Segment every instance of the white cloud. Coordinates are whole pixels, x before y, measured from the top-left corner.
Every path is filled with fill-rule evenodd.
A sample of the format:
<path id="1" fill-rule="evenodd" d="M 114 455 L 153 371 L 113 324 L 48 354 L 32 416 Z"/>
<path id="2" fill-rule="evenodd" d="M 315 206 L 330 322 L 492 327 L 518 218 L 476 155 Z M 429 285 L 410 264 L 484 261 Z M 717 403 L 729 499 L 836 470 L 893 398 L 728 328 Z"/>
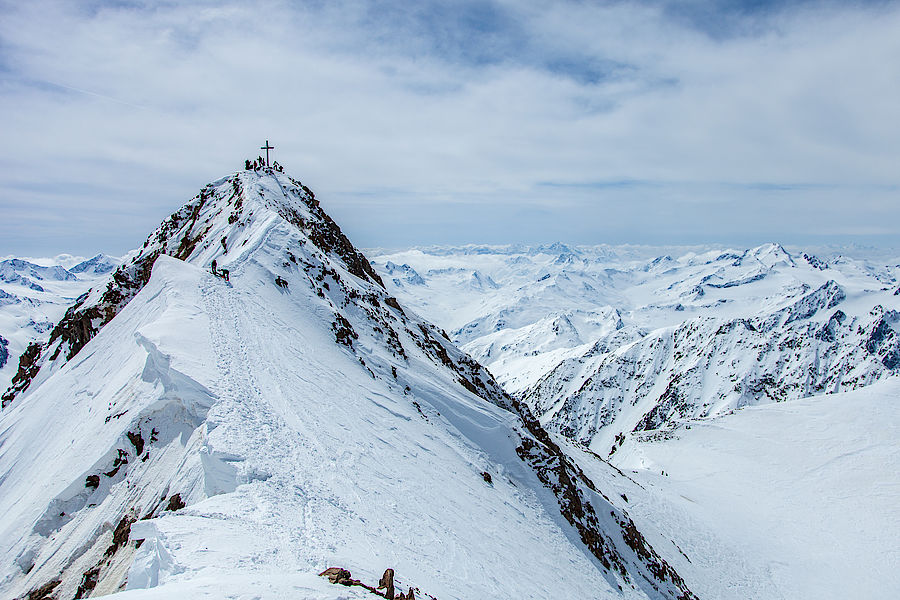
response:
<path id="1" fill-rule="evenodd" d="M 372 245 L 442 241 L 540 241 L 557 238 L 579 241 L 720 241 L 850 235 L 876 233 L 896 243 L 900 125 L 900 38 L 900 11 L 895 4 L 845 8 L 812 3 L 751 18 L 735 31 L 735 16 L 721 36 L 693 27 L 661 5 L 505 2 L 488 11 L 485 4 L 360 2 L 111 3 L 37 2 L 0 4 L 0 120 L 5 142 L 0 150 L 0 252 L 124 252 L 207 181 L 238 168 L 267 138 L 276 144 L 276 158 L 319 193 L 355 240 Z"/>

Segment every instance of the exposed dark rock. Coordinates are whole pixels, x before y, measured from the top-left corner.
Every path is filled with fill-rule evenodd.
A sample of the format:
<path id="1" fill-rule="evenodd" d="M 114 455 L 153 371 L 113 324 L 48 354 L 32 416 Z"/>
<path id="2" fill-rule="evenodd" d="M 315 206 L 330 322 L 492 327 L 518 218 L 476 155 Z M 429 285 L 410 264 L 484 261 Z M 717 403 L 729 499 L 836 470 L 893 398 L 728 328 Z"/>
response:
<path id="1" fill-rule="evenodd" d="M 165 509 L 167 511 L 175 511 L 183 509 L 186 505 L 178 492 L 170 497 L 167 505 Z"/>
<path id="2" fill-rule="evenodd" d="M 845 313 L 838 309 L 830 318 L 828 322 L 818 331 L 816 333 L 816 339 L 831 343 L 836 341 L 838 329 L 845 319 L 846 317 Z"/>
<path id="3" fill-rule="evenodd" d="M 30 592 L 25 596 L 25 600 L 54 600 L 53 590 L 60 585 L 61 581 L 60 579 L 55 579 Z"/>
<path id="4" fill-rule="evenodd" d="M 112 544 L 108 547 L 104 554 L 105 557 L 111 557 L 123 546 L 127 543 L 129 537 L 131 525 L 137 520 L 132 514 L 128 514 L 123 516 L 113 532 Z"/>
<path id="5" fill-rule="evenodd" d="M 126 435 L 134 447 L 136 456 L 140 456 L 143 452 L 144 445 L 144 441 L 141 435 L 140 431 L 136 432 L 132 432 L 128 431 Z"/>
<path id="6" fill-rule="evenodd" d="M 377 588 L 367 585 L 359 580 L 353 579 L 351 574 L 348 570 L 337 567 L 331 567 L 318 574 L 320 576 L 327 577 L 332 584 L 361 587 L 380 597 L 395 600 L 415 600 L 416 596 L 413 588 L 411 586 L 406 594 L 400 592 L 398 595 L 393 584 L 393 580 L 394 574 L 393 569 L 387 569 L 381 579 Z M 426 593 L 425 596 L 430 600 L 438 600 L 434 597 Z M 384 589 L 386 592 L 379 592 L 378 589 Z M 421 592 L 417 587 L 415 591 Z"/>
<path id="7" fill-rule="evenodd" d="M 332 328 L 335 334 L 336 340 L 337 342 L 352 348 L 353 340 L 358 339 L 358 335 L 353 329 L 349 321 L 340 314 L 336 313 L 335 316 L 335 320 L 332 324 Z"/>
<path id="8" fill-rule="evenodd" d="M 394 572 L 392 568 L 387 568 L 377 586 L 377 589 L 385 589 L 384 597 L 390 600 L 394 600 L 395 592 L 393 578 L 394 580 Z"/>
<path id="9" fill-rule="evenodd" d="M 804 253 L 802 256 L 812 267 L 821 270 L 825 270 L 829 268 L 829 265 L 824 261 L 815 256 Z"/>
<path id="10" fill-rule="evenodd" d="M 99 475 L 93 474 L 95 475 L 90 475 L 86 476 L 85 487 L 89 488 L 93 488 L 95 489 L 99 487 L 100 478 Z"/>
<path id="11" fill-rule="evenodd" d="M 0 335 L 0 369 L 2 369 L 8 361 L 9 356 L 8 351 L 8 341 Z"/>
<path id="12" fill-rule="evenodd" d="M 5 392 L 0 400 L 0 408 L 5 408 L 15 397 L 19 393 L 27 389 L 33 379 L 37 374 L 40 368 L 39 360 L 43 349 L 42 345 L 36 342 L 31 342 L 20 357 L 18 370 L 12 379 L 9 389 Z"/>
<path id="13" fill-rule="evenodd" d="M 691 405 L 682 393 L 679 386 L 681 377 L 677 375 L 671 380 L 655 406 L 647 412 L 634 428 L 632 432 L 646 431 L 658 429 L 670 423 L 675 419 L 689 416 Z"/>
<path id="14" fill-rule="evenodd" d="M 398 311 L 401 315 L 405 314 L 402 309 L 395 297 L 388 297 L 384 299 L 384 303 Z"/>
<path id="15" fill-rule="evenodd" d="M 320 573 L 319 576 L 327 577 L 332 584 L 337 584 L 350 585 L 344 582 L 352 582 L 352 576 L 349 570 L 336 567 L 331 567 Z"/>
<path id="16" fill-rule="evenodd" d="M 490 485 L 492 485 L 492 476 L 487 471 L 483 471 L 481 474 L 484 481 Z"/>
<path id="17" fill-rule="evenodd" d="M 833 280 L 829 280 L 818 289 L 806 295 L 792 305 L 776 314 L 785 313 L 787 314 L 786 324 L 813 316 L 818 310 L 823 308 L 828 309 L 832 308 L 841 302 L 846 298 L 846 294 L 842 287 Z"/>
<path id="18" fill-rule="evenodd" d="M 82 580 L 72 600 L 78 600 L 89 597 L 91 593 L 98 583 L 101 566 L 96 566 L 83 573 Z"/>
<path id="19" fill-rule="evenodd" d="M 885 367 L 893 371 L 900 368 L 900 340 L 892 325 L 900 320 L 900 313 L 893 311 L 887 311 L 880 319 L 873 329 L 866 342 L 866 349 L 869 353 L 880 357 Z"/>

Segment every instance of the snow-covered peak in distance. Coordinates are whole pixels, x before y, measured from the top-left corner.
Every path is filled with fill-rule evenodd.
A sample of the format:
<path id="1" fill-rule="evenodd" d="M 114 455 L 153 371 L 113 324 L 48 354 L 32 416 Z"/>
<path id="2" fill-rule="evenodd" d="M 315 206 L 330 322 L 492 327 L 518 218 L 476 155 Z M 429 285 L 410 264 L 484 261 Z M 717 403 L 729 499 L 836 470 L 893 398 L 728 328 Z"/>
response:
<path id="1" fill-rule="evenodd" d="M 453 339 L 490 369 L 511 393 L 525 390 L 563 360 L 589 351 L 600 340 L 616 339 L 601 345 L 611 348 L 634 341 L 655 330 L 700 317 L 737 319 L 780 310 L 833 279 L 852 297 L 862 295 L 869 299 L 866 311 L 881 302 L 875 298 L 884 291 L 897 291 L 900 266 L 895 263 L 846 257 L 833 249 L 823 257 L 800 250 L 789 251 L 775 242 L 749 249 L 695 247 L 657 248 L 642 246 L 498 246 L 430 247 L 371 254 L 375 267 L 385 275 L 386 285 L 411 306 L 447 330 Z M 495 287 L 472 286 L 473 275 L 494 282 Z"/>
<path id="2" fill-rule="evenodd" d="M 42 291 L 37 282 L 45 280 L 64 281 L 77 279 L 74 275 L 60 266 L 41 266 L 22 259 L 12 258 L 0 261 L 0 281 L 7 283 L 17 283 L 30 287 L 38 291 Z"/>
<path id="3" fill-rule="evenodd" d="M 557 246 L 501 248 L 494 253 L 472 253 L 469 248 L 415 249 L 373 257 L 378 270 L 391 262 L 393 276 L 384 269 L 386 284 L 402 299 L 449 331 L 452 338 L 496 375 L 510 393 L 525 393 L 530 405 L 553 428 L 588 444 L 606 457 L 618 437 L 636 428 L 642 432 L 687 418 L 718 414 L 740 406 L 860 387 L 900 369 L 900 338 L 895 331 L 900 309 L 900 266 L 838 255 L 823 259 L 809 252 L 790 252 L 777 243 L 744 250 L 694 248 L 689 250 L 624 247 L 578 247 L 578 254 Z M 491 288 L 471 286 L 472 273 L 497 285 Z M 620 422 L 620 410 L 637 406 Z"/>
<path id="4" fill-rule="evenodd" d="M 98 275 L 109 273 L 121 263 L 119 259 L 102 254 L 98 254 L 93 257 L 82 261 L 68 269 L 69 272 L 78 274 L 87 273 Z"/>
<path id="5" fill-rule="evenodd" d="M 0 390 L 6 390 L 15 374 L 20 357 L 31 343 L 45 343 L 51 329 L 70 305 L 93 285 L 97 278 L 107 273 L 119 263 L 118 259 L 101 255 L 87 261 L 67 254 L 52 258 L 27 258 L 7 257 L 0 261 L 0 337 L 7 342 L 4 352 L 0 352 Z"/>
<path id="6" fill-rule="evenodd" d="M 123 591 L 124 598 L 221 598 L 225 586 L 234 596 L 337 598 L 360 596 L 312 575 L 336 565 L 373 584 L 387 566 L 396 570 L 398 584 L 443 598 L 561 597 L 695 599 L 676 569 L 687 564 L 672 542 L 659 532 L 641 533 L 628 515 L 626 498 L 608 496 L 565 454 L 524 405 L 507 396 L 486 370 L 447 340 L 443 332 L 404 307 L 385 290 L 379 277 L 302 184 L 270 169 L 244 171 L 214 182 L 168 219 L 103 283 L 74 305 L 25 367 L 0 417 L 0 513 L 0 592 L 7 596 L 85 597 Z"/>

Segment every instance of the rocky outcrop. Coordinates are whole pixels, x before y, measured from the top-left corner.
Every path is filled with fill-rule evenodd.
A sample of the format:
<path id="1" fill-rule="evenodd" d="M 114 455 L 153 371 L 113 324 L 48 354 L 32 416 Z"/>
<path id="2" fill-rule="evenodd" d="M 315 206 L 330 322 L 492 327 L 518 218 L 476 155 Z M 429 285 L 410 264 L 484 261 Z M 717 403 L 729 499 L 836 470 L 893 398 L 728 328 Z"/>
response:
<path id="1" fill-rule="evenodd" d="M 416 600 L 415 590 L 423 593 L 417 588 L 410 587 L 405 594 L 401 592 L 397 593 L 394 584 L 394 570 L 390 568 L 386 569 L 376 587 L 369 586 L 357 579 L 353 579 L 350 571 L 339 567 L 330 567 L 318 575 L 326 578 L 333 584 L 342 585 L 349 587 L 361 587 L 367 590 L 371 593 L 389 600 Z M 437 600 L 435 597 L 428 594 L 423 594 L 430 600 Z"/>
<path id="2" fill-rule="evenodd" d="M 883 310 L 877 312 L 883 312 L 876 323 L 872 328 L 865 343 L 866 350 L 873 356 L 878 358 L 887 369 L 894 371 L 900 370 L 900 335 L 898 335 L 898 323 L 900 323 L 900 313 L 892 310 L 885 312 L 880 306 L 876 308 Z"/>
<path id="3" fill-rule="evenodd" d="M 40 368 L 39 359 L 41 355 L 42 345 L 33 341 L 26 349 L 20 357 L 18 370 L 12 379 L 10 388 L 4 393 L 0 399 L 0 408 L 5 408 L 14 399 L 17 394 L 26 389 L 38 372 Z"/>

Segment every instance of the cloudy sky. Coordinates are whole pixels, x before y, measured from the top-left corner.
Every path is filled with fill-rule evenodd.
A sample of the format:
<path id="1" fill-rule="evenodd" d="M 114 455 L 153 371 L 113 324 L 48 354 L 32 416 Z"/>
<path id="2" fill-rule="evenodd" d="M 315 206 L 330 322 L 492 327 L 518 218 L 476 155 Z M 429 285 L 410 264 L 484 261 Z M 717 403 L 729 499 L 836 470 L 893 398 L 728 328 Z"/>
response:
<path id="1" fill-rule="evenodd" d="M 312 188 L 357 245 L 393 247 L 412 244 L 541 242 L 674 244 L 715 242 L 746 246 L 773 240 L 788 244 L 855 243 L 900 247 L 900 2 L 738 1 L 407 1 L 89 1 L 0 0 L 0 254 L 121 253 L 140 244 L 152 229 L 209 181 L 236 170 L 268 139 L 288 172 Z"/>

